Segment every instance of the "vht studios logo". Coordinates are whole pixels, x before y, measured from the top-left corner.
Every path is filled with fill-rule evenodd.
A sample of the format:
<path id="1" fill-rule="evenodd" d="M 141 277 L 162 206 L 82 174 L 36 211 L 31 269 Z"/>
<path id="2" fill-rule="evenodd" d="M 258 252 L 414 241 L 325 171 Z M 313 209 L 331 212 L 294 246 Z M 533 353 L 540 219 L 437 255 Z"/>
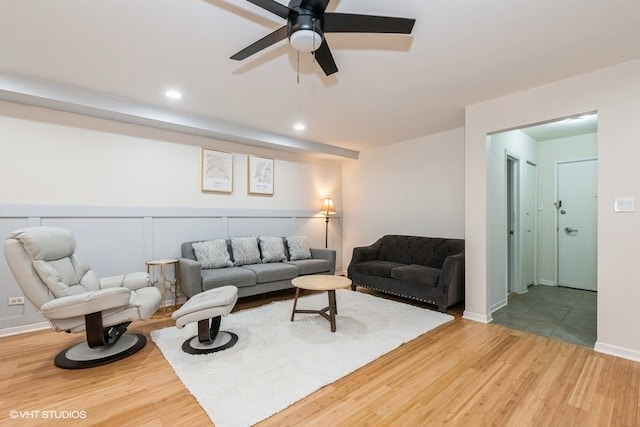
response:
<path id="1" fill-rule="evenodd" d="M 86 419 L 87 415 L 85 410 L 80 411 L 76 410 L 11 410 L 9 415 L 11 419 L 67 419 L 71 420 L 76 419 Z"/>

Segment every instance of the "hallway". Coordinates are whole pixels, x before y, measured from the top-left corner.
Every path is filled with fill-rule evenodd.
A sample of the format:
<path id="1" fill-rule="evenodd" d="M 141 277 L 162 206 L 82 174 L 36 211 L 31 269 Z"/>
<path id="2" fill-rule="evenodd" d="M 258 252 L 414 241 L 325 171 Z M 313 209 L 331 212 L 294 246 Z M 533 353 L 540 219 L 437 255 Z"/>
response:
<path id="1" fill-rule="evenodd" d="M 532 285 L 527 293 L 510 298 L 507 306 L 500 309 L 492 314 L 493 323 L 514 329 L 548 337 L 554 339 L 587 347 L 593 348 L 596 340 L 597 330 L 597 292 L 576 289 L 541 285 Z"/>

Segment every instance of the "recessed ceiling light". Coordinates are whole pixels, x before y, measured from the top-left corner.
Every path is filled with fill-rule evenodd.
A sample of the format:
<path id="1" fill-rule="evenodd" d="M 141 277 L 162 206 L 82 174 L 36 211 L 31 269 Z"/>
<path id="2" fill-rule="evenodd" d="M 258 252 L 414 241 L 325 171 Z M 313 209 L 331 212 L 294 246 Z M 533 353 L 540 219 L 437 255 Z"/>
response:
<path id="1" fill-rule="evenodd" d="M 167 90 L 164 95 L 171 99 L 177 100 L 182 98 L 182 94 L 178 91 L 176 90 Z"/>
<path id="2" fill-rule="evenodd" d="M 299 122 L 294 125 L 294 129 L 300 131 L 304 130 L 306 129 L 306 125 L 305 127 L 304 123 Z"/>

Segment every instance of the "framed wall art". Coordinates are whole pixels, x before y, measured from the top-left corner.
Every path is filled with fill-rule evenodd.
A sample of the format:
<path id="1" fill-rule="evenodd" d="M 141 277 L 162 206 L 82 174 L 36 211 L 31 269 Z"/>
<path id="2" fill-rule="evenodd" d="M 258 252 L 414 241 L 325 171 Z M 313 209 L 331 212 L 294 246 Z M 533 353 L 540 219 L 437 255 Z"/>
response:
<path id="1" fill-rule="evenodd" d="M 248 156 L 248 194 L 269 195 L 273 195 L 274 189 L 274 160 L 272 159 L 253 156 Z"/>
<path id="2" fill-rule="evenodd" d="M 206 192 L 212 192 L 231 193 L 233 190 L 233 153 L 224 152 L 206 149 L 202 149 L 201 162 L 201 191 Z"/>

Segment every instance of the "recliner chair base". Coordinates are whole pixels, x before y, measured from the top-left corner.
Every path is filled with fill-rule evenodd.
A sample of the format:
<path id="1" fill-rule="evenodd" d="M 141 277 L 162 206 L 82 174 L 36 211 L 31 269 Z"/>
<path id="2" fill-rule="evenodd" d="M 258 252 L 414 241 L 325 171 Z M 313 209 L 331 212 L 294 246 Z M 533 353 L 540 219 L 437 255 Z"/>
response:
<path id="1" fill-rule="evenodd" d="M 146 344 L 146 338 L 144 335 L 135 333 L 124 333 L 114 343 L 102 346 L 91 348 L 86 341 L 76 344 L 65 349 L 56 355 L 54 362 L 55 366 L 65 369 L 81 369 L 99 366 L 111 363 L 127 357 L 141 350 Z"/>

